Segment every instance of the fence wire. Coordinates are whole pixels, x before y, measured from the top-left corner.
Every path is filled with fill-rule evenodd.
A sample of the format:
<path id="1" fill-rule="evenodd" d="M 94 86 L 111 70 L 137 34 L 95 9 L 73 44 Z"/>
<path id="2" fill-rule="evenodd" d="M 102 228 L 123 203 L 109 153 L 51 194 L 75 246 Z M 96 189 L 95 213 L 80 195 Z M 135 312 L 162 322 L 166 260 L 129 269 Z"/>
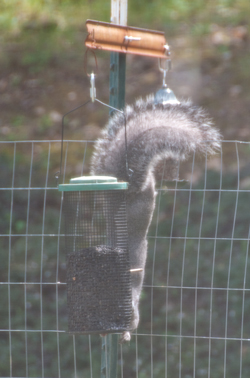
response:
<path id="1" fill-rule="evenodd" d="M 249 221 L 250 185 L 249 167 L 250 143 L 224 141 L 220 152 L 213 159 L 204 159 L 194 156 L 180 168 L 180 181 L 168 182 L 162 166 L 159 178 L 156 209 L 148 237 L 148 257 L 144 284 L 140 306 L 140 324 L 130 343 L 119 347 L 119 377 L 166 377 L 192 378 L 199 377 L 248 378 L 250 374 L 250 326 Z M 98 335 L 71 335 L 67 333 L 66 288 L 66 270 L 62 221 L 62 198 L 57 189 L 54 174 L 58 169 L 60 156 L 60 141 L 19 141 L 13 142 L 0 142 L 0 165 L 1 169 L 0 196 L 1 215 L 0 222 L 0 248 L 1 252 L 0 281 L 0 377 L 60 377 L 100 377 L 101 351 L 101 341 Z M 61 181 L 68 182 L 69 178 L 88 174 L 89 161 L 92 151 L 92 142 L 82 141 L 65 141 L 64 172 Z"/>

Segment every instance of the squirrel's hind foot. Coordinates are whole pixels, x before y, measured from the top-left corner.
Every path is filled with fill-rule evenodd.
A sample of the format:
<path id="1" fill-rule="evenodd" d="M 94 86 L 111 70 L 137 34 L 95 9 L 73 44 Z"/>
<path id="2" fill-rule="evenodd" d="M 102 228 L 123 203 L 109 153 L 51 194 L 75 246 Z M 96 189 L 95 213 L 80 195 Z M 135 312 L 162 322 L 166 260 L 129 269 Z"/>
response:
<path id="1" fill-rule="evenodd" d="M 126 342 L 129 342 L 131 340 L 131 336 L 130 332 L 126 331 L 124 331 L 121 336 L 119 340 L 119 343 L 122 344 Z"/>

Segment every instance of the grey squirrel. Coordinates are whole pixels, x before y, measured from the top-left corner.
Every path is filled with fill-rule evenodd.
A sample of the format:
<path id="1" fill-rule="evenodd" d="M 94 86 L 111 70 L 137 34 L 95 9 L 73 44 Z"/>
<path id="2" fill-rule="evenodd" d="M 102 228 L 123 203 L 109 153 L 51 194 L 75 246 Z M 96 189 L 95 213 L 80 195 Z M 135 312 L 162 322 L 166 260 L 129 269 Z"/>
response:
<path id="1" fill-rule="evenodd" d="M 91 174 L 113 176 L 123 181 L 129 181 L 129 186 L 127 194 L 127 214 L 130 264 L 132 269 L 141 269 L 143 270 L 132 274 L 132 318 L 130 326 L 131 331 L 137 328 L 139 321 L 139 300 L 143 282 L 147 251 L 147 234 L 155 206 L 155 181 L 154 169 L 162 160 L 166 161 L 167 174 L 171 180 L 175 171 L 176 162 L 187 160 L 189 155 L 195 152 L 209 155 L 215 153 L 220 147 L 220 133 L 214 128 L 211 120 L 203 109 L 194 105 L 189 101 L 173 104 L 155 104 L 153 94 L 145 100 L 139 98 L 134 105 L 125 107 L 124 112 L 126 117 L 127 139 L 127 156 L 128 166 L 131 173 L 128 178 L 126 166 L 126 154 L 124 130 L 124 117 L 122 113 L 116 112 L 102 132 L 101 137 L 95 144 L 91 164 Z M 120 341 L 122 342 L 131 340 L 130 332 L 123 332 Z"/>

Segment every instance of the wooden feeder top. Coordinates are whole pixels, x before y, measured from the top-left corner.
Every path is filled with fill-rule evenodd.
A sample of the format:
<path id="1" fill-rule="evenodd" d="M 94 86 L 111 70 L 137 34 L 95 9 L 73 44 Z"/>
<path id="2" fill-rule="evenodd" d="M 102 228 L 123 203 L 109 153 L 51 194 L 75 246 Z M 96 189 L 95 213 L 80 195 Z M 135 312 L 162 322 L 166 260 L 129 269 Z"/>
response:
<path id="1" fill-rule="evenodd" d="M 134 54 L 160 58 L 169 59 L 168 52 L 169 48 L 163 32 L 118 25 L 99 21 L 87 20 L 86 25 L 88 33 L 85 43 L 86 47 L 93 49 L 100 49 L 117 52 Z"/>

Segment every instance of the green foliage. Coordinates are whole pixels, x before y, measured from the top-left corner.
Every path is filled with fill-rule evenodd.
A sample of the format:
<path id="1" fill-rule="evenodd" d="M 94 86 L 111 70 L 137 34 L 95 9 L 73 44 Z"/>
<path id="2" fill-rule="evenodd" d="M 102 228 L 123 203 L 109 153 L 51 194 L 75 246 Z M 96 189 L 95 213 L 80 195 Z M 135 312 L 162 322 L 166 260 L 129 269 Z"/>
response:
<path id="1" fill-rule="evenodd" d="M 44 131 L 45 132 L 52 127 L 53 123 L 51 119 L 48 115 L 43 115 L 40 120 L 39 130 L 42 135 L 43 135 Z"/>
<path id="2" fill-rule="evenodd" d="M 196 32 L 206 32 L 205 24 L 212 19 L 217 23 L 228 23 L 235 24 L 245 20 L 245 16 L 249 11 L 250 5 L 248 0 L 224 0 L 209 2 L 202 0 L 197 0 L 190 2 L 186 0 L 157 0 L 153 1 L 143 0 L 137 0 L 133 1 L 128 1 L 128 14 L 129 24 L 136 26 L 147 26 L 150 24 L 161 28 L 166 27 L 167 29 L 178 28 L 178 22 L 192 25 L 197 24 L 195 28 Z M 23 29 L 46 29 L 52 31 L 58 28 L 63 29 L 70 26 L 82 25 L 84 20 L 90 18 L 105 21 L 109 21 L 110 15 L 110 1 L 95 0 L 91 1 L 53 0 L 48 1 L 38 0 L 25 0 L 21 2 L 17 0 L 9 1 L 5 0 L 0 3 L 1 14 L 0 19 L 0 28 L 4 30 L 17 31 Z M 140 25 L 138 25 L 138 14 L 140 14 Z"/>

